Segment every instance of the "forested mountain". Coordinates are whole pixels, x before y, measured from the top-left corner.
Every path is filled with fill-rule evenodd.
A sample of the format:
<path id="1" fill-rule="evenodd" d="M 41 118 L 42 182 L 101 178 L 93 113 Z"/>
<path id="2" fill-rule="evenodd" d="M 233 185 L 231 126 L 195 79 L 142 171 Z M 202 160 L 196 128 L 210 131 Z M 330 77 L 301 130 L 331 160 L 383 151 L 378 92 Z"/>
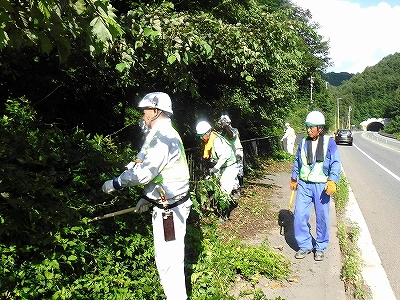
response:
<path id="1" fill-rule="evenodd" d="M 339 86 L 345 81 L 349 80 L 355 74 L 344 72 L 337 73 L 333 72 L 328 72 L 330 73 L 324 73 L 322 77 L 322 79 L 326 80 L 330 85 L 335 86 Z"/>
<path id="2" fill-rule="evenodd" d="M 400 114 L 400 53 L 396 53 L 383 58 L 376 66 L 368 67 L 361 73 L 355 75 L 348 80 L 342 83 L 334 92 L 334 98 L 341 98 L 340 103 L 342 107 L 352 106 L 351 116 L 352 124 L 358 126 L 360 122 L 372 117 L 379 118 L 394 118 L 393 123 L 388 126 L 387 130 L 395 132 L 400 132 L 392 128 L 397 121 Z M 343 113 L 348 113 L 346 109 Z"/>

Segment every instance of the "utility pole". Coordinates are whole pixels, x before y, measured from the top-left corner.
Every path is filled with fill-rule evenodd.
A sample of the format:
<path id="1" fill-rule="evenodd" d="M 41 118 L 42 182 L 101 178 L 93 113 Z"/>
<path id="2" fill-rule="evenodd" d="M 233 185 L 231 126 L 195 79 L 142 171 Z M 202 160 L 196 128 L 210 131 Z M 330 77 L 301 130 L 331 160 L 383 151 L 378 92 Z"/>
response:
<path id="1" fill-rule="evenodd" d="M 353 107 L 349 106 L 348 111 L 347 125 L 347 129 L 350 129 L 351 128 L 350 115 L 352 108 Z"/>
<path id="2" fill-rule="evenodd" d="M 316 77 L 310 76 L 310 102 L 312 106 L 313 102 L 313 98 L 312 96 L 313 86 L 314 80 L 312 80 Z"/>
<path id="3" fill-rule="evenodd" d="M 340 114 L 339 107 L 339 100 L 343 99 L 342 98 L 338 98 L 336 99 L 337 101 L 337 129 L 341 128 L 340 127 L 340 116 L 339 112 Z"/>

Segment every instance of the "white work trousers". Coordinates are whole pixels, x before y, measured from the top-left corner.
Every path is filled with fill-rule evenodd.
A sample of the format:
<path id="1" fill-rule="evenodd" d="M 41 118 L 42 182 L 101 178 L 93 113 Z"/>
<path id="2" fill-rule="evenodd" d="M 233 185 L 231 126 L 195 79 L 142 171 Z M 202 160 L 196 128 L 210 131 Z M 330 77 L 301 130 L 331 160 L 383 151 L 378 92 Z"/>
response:
<path id="1" fill-rule="evenodd" d="M 294 147 L 295 139 L 293 138 L 287 138 L 287 149 L 288 153 L 292 154 L 293 156 L 294 152 Z"/>
<path id="2" fill-rule="evenodd" d="M 225 168 L 221 169 L 221 176 L 220 180 L 221 188 L 229 195 L 231 194 L 232 190 L 239 188 L 239 182 L 237 177 L 239 170 L 239 169 L 236 163 L 232 164 L 232 165 Z"/>
<path id="3" fill-rule="evenodd" d="M 184 261 L 185 247 L 184 240 L 186 232 L 186 221 L 189 215 L 192 202 L 190 199 L 182 204 L 172 208 L 175 232 L 175 240 L 166 242 L 164 238 L 164 233 L 162 215 L 163 209 L 156 207 L 153 208 L 153 216 L 152 220 L 154 240 L 155 255 L 155 259 L 162 286 L 167 299 L 168 300 L 186 300 L 187 298 L 184 269 Z"/>
<path id="4" fill-rule="evenodd" d="M 243 148 L 237 148 L 235 152 L 236 156 L 238 169 L 239 169 L 238 174 L 239 177 L 243 177 L 244 175 L 244 159 Z"/>

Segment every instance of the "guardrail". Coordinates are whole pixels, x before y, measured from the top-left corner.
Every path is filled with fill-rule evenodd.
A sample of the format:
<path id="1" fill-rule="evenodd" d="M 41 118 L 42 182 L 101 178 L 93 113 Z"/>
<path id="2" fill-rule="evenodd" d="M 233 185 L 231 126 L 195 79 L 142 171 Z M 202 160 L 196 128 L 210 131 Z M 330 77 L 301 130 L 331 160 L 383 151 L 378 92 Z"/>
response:
<path id="1" fill-rule="evenodd" d="M 383 134 L 379 132 L 366 131 L 362 133 L 363 136 L 380 144 L 395 150 L 400 150 L 400 141 L 393 137 L 388 135 L 383 135 Z"/>

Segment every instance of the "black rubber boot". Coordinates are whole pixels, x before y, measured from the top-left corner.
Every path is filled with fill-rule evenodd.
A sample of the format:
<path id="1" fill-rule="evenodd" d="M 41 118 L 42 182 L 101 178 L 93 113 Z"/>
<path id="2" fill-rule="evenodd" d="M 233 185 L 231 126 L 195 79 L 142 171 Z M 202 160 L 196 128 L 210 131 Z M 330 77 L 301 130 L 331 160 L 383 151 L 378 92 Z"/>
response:
<path id="1" fill-rule="evenodd" d="M 240 188 L 244 188 L 244 181 L 243 177 L 239 176 L 241 177 L 238 177 Z"/>

